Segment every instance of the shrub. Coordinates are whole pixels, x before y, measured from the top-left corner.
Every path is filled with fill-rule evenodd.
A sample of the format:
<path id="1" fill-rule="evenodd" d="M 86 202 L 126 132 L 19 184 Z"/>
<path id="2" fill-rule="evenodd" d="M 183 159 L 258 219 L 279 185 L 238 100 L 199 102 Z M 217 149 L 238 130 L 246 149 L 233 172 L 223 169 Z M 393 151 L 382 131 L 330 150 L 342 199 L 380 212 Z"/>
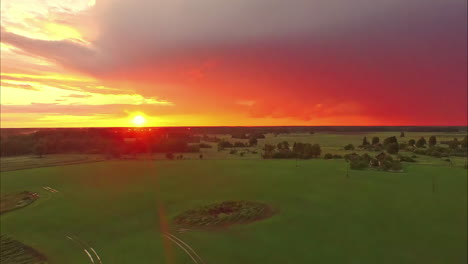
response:
<path id="1" fill-rule="evenodd" d="M 414 153 L 420 155 L 425 155 L 427 154 L 427 150 L 422 148 L 418 148 L 414 150 Z"/>
<path id="2" fill-rule="evenodd" d="M 416 143 L 416 147 L 421 148 L 425 147 L 427 143 L 424 137 L 421 137 Z"/>
<path id="3" fill-rule="evenodd" d="M 218 143 L 218 150 L 222 150 L 226 148 L 232 148 L 233 146 L 233 144 L 227 141 L 223 140 L 219 142 Z"/>
<path id="4" fill-rule="evenodd" d="M 241 147 L 246 147 L 246 145 L 242 142 L 235 142 L 234 145 L 234 147 L 238 148 Z"/>
<path id="5" fill-rule="evenodd" d="M 378 137 L 373 137 L 372 140 L 372 145 L 375 145 L 379 143 L 380 142 L 380 138 Z"/>
<path id="6" fill-rule="evenodd" d="M 335 159 L 341 159 L 344 157 L 342 155 L 334 154 L 333 157 Z"/>
<path id="7" fill-rule="evenodd" d="M 333 159 L 334 158 L 332 154 L 328 153 L 324 155 L 324 159 Z"/>
<path id="8" fill-rule="evenodd" d="M 367 168 L 369 163 L 365 160 L 363 159 L 355 159 L 350 161 L 350 168 L 356 170 L 361 170 Z"/>
<path id="9" fill-rule="evenodd" d="M 355 148 L 353 144 L 349 144 L 343 147 L 345 148 L 343 149 L 348 150 L 354 150 Z"/>
<path id="10" fill-rule="evenodd" d="M 250 146 L 254 146 L 257 145 L 258 141 L 257 138 L 253 137 L 252 136 L 249 140 L 249 144 Z"/>
<path id="11" fill-rule="evenodd" d="M 232 154 L 237 154 L 237 150 L 233 149 L 231 149 L 229 153 Z"/>
<path id="12" fill-rule="evenodd" d="M 412 158 L 408 156 L 403 155 L 399 154 L 401 155 L 398 155 L 398 157 L 400 161 L 409 162 L 414 162 L 416 161 Z"/>
<path id="13" fill-rule="evenodd" d="M 199 148 L 212 148 L 212 145 L 205 143 L 200 143 L 199 146 Z"/>
<path id="14" fill-rule="evenodd" d="M 397 154 L 399 151 L 399 144 L 396 142 L 392 142 L 394 143 L 389 143 L 386 147 L 386 151 L 390 154 Z"/>
<path id="15" fill-rule="evenodd" d="M 174 154 L 172 153 L 166 153 L 166 155 L 165 155 L 167 159 L 172 160 L 174 159 Z"/>

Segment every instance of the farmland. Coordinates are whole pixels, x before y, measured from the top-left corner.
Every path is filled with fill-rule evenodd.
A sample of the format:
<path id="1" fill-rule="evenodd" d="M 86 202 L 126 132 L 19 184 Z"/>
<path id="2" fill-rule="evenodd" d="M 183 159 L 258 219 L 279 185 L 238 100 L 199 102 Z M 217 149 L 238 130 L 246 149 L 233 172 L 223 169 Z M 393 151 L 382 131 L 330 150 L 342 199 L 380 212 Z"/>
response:
<path id="1" fill-rule="evenodd" d="M 463 157 L 452 157 L 453 167 L 440 158 L 419 155 L 416 163 L 403 163 L 403 172 L 399 173 L 370 170 L 351 170 L 347 178 L 348 165 L 343 159 L 327 160 L 320 158 L 308 160 L 261 160 L 261 147 L 266 144 L 275 144 L 283 141 L 320 143 L 323 153 L 344 154 L 343 146 L 349 143 L 359 145 L 363 136 L 399 136 L 395 131 L 371 134 L 354 133 L 330 133 L 275 135 L 269 134 L 244 155 L 230 154 L 229 150 L 218 151 L 214 143 L 212 148 L 202 149 L 203 160 L 195 153 L 184 154 L 184 160 L 166 160 L 164 155 L 142 156 L 132 160 L 115 160 L 35 168 L 2 172 L 0 192 L 4 195 L 27 191 L 38 193 L 41 197 L 30 205 L 1 215 L 1 233 L 33 248 L 45 256 L 50 264 L 68 263 L 73 264 L 91 263 L 89 253 L 95 263 L 125 264 L 130 263 L 195 263 L 249 264 L 263 263 L 467 263 L 467 178 Z M 267 218 L 247 223 L 234 224 L 224 228 L 204 229 L 178 226 L 173 219 L 189 210 L 224 201 L 252 201 L 269 205 L 276 212 Z M 188 254 L 177 245 L 177 238 L 189 245 L 202 260 Z M 435 133 L 441 140 L 461 137 L 465 134 Z M 435 134 L 407 133 L 405 140 Z M 231 141 L 241 141 L 225 135 L 217 135 Z M 34 157 L 23 157 L 38 162 L 43 161 Z"/>

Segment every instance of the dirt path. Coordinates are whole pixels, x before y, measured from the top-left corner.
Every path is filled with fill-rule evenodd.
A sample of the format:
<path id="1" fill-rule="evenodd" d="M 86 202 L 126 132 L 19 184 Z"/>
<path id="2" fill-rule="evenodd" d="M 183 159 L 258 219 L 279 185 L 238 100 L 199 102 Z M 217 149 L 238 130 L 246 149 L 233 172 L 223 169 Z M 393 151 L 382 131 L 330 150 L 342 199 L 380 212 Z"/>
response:
<path id="1" fill-rule="evenodd" d="M 188 256 L 192 259 L 195 264 L 205 264 L 204 260 L 195 252 L 195 250 L 182 240 L 179 238 L 170 233 L 164 233 L 164 236 L 170 240 L 174 243 L 184 251 L 185 251 Z"/>

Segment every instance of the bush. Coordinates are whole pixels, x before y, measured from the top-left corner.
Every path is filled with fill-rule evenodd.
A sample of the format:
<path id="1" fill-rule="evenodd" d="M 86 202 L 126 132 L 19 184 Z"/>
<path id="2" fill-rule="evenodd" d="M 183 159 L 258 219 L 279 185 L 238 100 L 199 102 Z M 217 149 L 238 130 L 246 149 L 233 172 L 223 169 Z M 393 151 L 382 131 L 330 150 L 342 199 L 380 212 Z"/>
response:
<path id="1" fill-rule="evenodd" d="M 421 137 L 416 143 L 416 147 L 421 148 L 425 147 L 427 143 L 424 137 Z"/>
<path id="2" fill-rule="evenodd" d="M 212 148 L 212 145 L 205 143 L 200 143 L 199 146 L 199 148 Z"/>
<path id="3" fill-rule="evenodd" d="M 324 155 L 324 159 L 328 159 L 326 160 L 330 159 L 333 159 L 334 158 L 332 154 L 328 153 Z"/>
<path id="4" fill-rule="evenodd" d="M 362 170 L 368 167 L 369 165 L 369 163 L 364 159 L 355 159 L 350 161 L 350 168 L 356 170 Z"/>
<path id="5" fill-rule="evenodd" d="M 354 150 L 355 148 L 353 144 L 349 144 L 343 147 L 345 148 L 343 149 L 348 150 Z"/>
<path id="6" fill-rule="evenodd" d="M 257 145 L 258 141 L 257 138 L 253 137 L 252 136 L 249 140 L 249 144 L 250 146 L 254 146 Z"/>
<path id="7" fill-rule="evenodd" d="M 389 143 L 386 147 L 386 151 L 390 154 L 397 154 L 399 151 L 399 144 L 395 142 L 391 143 Z"/>
<path id="8" fill-rule="evenodd" d="M 174 159 L 174 154 L 172 153 L 166 153 L 166 155 L 165 155 L 167 159 L 172 160 Z"/>
<path id="9" fill-rule="evenodd" d="M 229 153 L 232 154 L 237 154 L 237 150 L 233 149 L 231 149 Z"/>
<path id="10" fill-rule="evenodd" d="M 397 138 L 394 136 L 386 138 L 385 137 L 383 144 L 386 148 L 389 144 L 395 143 L 398 143 Z"/>
<path id="11" fill-rule="evenodd" d="M 399 154 L 401 155 L 398 155 L 398 157 L 400 161 L 409 162 L 414 162 L 416 161 L 412 158 L 408 156 L 403 155 Z"/>
<path id="12" fill-rule="evenodd" d="M 222 150 L 226 148 L 232 148 L 233 146 L 233 144 L 227 141 L 223 140 L 219 142 L 218 143 L 218 150 Z"/>
<path id="13" fill-rule="evenodd" d="M 238 148 L 241 147 L 248 147 L 242 142 L 235 142 L 234 145 L 234 147 Z"/>
<path id="14" fill-rule="evenodd" d="M 344 157 L 342 155 L 334 154 L 333 157 L 335 159 L 341 159 Z"/>
<path id="15" fill-rule="evenodd" d="M 420 155 L 427 155 L 427 150 L 422 148 L 418 148 L 414 150 L 414 153 Z"/>

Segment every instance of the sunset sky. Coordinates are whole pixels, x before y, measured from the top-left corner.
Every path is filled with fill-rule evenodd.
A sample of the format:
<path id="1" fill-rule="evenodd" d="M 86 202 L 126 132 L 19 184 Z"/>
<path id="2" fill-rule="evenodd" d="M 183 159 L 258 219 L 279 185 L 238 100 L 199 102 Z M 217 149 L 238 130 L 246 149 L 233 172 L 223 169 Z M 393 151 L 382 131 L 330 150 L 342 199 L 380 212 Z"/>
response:
<path id="1" fill-rule="evenodd" d="M 131 120 L 138 115 L 145 117 L 147 126 L 222 126 L 322 125 L 467 125 L 467 0 L 189 0 L 1 0 L 1 127 L 41 127 L 132 126 Z"/>

